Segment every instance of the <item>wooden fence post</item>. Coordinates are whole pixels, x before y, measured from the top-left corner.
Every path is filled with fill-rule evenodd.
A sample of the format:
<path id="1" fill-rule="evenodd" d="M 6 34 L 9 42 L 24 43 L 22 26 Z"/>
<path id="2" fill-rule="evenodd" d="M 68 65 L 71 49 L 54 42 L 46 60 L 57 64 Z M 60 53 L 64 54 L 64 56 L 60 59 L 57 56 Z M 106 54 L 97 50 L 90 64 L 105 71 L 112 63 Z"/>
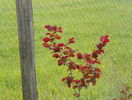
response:
<path id="1" fill-rule="evenodd" d="M 16 10 L 17 14 L 18 30 L 19 43 L 20 59 L 21 71 L 22 83 L 23 99 L 24 100 L 38 100 L 37 90 L 36 81 L 35 63 L 34 53 L 34 29 L 33 22 L 32 5 L 32 0 L 16 0 Z"/>

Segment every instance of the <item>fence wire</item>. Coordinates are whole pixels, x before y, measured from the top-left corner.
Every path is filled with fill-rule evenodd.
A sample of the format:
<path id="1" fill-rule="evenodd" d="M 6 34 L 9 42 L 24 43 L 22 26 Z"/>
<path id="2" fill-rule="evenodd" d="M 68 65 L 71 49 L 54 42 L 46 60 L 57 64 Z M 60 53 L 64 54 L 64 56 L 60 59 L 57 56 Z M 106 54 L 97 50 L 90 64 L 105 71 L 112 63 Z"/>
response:
<path id="1" fill-rule="evenodd" d="M 33 8 L 34 25 L 35 43 L 35 47 L 37 79 L 38 92 L 39 100 L 76 100 L 76 98 L 72 96 L 73 90 L 66 87 L 65 84 L 60 82 L 61 78 L 66 76 L 66 67 L 57 67 L 56 59 L 53 59 L 51 53 L 46 49 L 42 48 L 42 38 L 44 37 L 44 33 L 47 32 L 43 27 L 45 24 L 54 25 L 63 27 L 64 33 L 60 35 L 63 37 L 64 41 L 71 37 L 75 37 L 76 43 L 72 45 L 73 48 L 77 49 L 81 52 L 91 52 L 95 47 L 99 40 L 98 40 L 101 35 L 109 34 L 111 41 L 106 48 L 105 55 L 101 56 L 102 65 L 98 66 L 102 69 L 102 75 L 100 80 L 97 80 L 96 86 L 91 86 L 87 89 L 84 89 L 80 92 L 82 93 L 81 100 L 112 100 L 112 97 L 119 96 L 119 92 L 123 84 L 127 84 L 132 86 L 132 79 L 131 81 L 132 73 L 132 46 L 131 48 L 132 40 L 132 0 L 32 0 Z M 1 0 L 0 3 L 0 100 L 20 100 L 22 99 L 19 61 L 19 57 L 17 25 L 15 5 L 15 1 L 7 0 Z"/>

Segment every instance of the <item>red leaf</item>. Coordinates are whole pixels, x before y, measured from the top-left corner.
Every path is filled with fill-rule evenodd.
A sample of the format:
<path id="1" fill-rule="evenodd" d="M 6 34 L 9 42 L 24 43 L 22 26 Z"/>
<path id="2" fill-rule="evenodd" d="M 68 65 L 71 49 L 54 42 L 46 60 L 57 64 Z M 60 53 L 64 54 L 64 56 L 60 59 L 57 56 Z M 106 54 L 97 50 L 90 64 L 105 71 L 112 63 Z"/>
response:
<path id="1" fill-rule="evenodd" d="M 72 81 L 73 83 L 73 77 L 67 76 L 69 77 L 66 77 L 68 87 L 70 88 L 71 86 Z"/>
<path id="2" fill-rule="evenodd" d="M 91 55 L 92 54 L 85 54 L 83 55 L 86 60 L 89 60 Z"/>
<path id="3" fill-rule="evenodd" d="M 100 41 L 104 43 L 110 42 L 109 38 L 108 40 L 109 35 L 105 35 L 107 36 L 102 36 L 100 37 Z"/>
<path id="4" fill-rule="evenodd" d="M 61 37 L 57 35 L 57 36 L 54 37 L 57 39 L 61 39 Z"/>
<path id="5" fill-rule="evenodd" d="M 54 52 L 60 52 L 61 50 L 61 48 L 57 47 L 55 47 L 53 48 Z"/>
<path id="6" fill-rule="evenodd" d="M 43 45 L 43 47 L 50 47 L 52 45 L 47 43 L 48 42 L 44 42 Z"/>
<path id="7" fill-rule="evenodd" d="M 58 62 L 58 66 L 62 65 L 63 63 L 61 59 L 59 59 Z"/>
<path id="8" fill-rule="evenodd" d="M 81 86 L 82 87 L 86 87 L 85 82 L 85 81 L 82 77 L 80 81 L 81 81 L 80 87 Z"/>
<path id="9" fill-rule="evenodd" d="M 90 64 L 93 64 L 97 61 L 94 61 L 90 59 L 89 59 L 86 61 Z"/>
<path id="10" fill-rule="evenodd" d="M 58 58 L 60 57 L 59 54 L 54 54 L 53 57 Z"/>
<path id="11" fill-rule="evenodd" d="M 43 27 L 45 28 L 49 31 L 56 31 L 57 29 L 57 27 L 56 26 L 46 25 Z"/>
<path id="12" fill-rule="evenodd" d="M 96 80 L 94 79 L 91 80 L 91 81 L 94 86 L 96 84 Z"/>
<path id="13" fill-rule="evenodd" d="M 86 66 L 82 67 L 80 67 L 80 70 L 85 71 L 85 72 L 88 71 L 87 73 L 90 73 L 90 67 Z"/>
<path id="14" fill-rule="evenodd" d="M 62 78 L 61 81 L 65 81 L 66 79 L 67 78 Z"/>
<path id="15" fill-rule="evenodd" d="M 98 56 L 97 53 L 99 52 L 95 51 L 92 53 L 92 57 L 95 58 L 99 57 Z"/>
<path id="16" fill-rule="evenodd" d="M 104 50 L 100 50 L 101 53 L 104 53 Z"/>
<path id="17" fill-rule="evenodd" d="M 72 53 L 68 56 L 72 57 L 76 56 Z"/>
<path id="18" fill-rule="evenodd" d="M 83 59 L 83 55 L 81 53 L 77 53 L 77 58 L 79 59 Z"/>
<path id="19" fill-rule="evenodd" d="M 75 39 L 73 37 L 68 40 L 71 41 Z"/>
<path id="20" fill-rule="evenodd" d="M 89 79 L 93 77 L 93 76 L 84 75 L 83 77 L 86 79 Z"/>
<path id="21" fill-rule="evenodd" d="M 100 43 L 96 45 L 99 50 L 102 49 L 103 45 L 104 44 Z"/>
<path id="22" fill-rule="evenodd" d="M 58 46 L 59 47 L 63 47 L 66 46 L 62 43 L 59 43 Z"/>
<path id="23" fill-rule="evenodd" d="M 102 63 L 97 59 L 96 58 L 95 63 L 100 64 Z"/>
<path id="24" fill-rule="evenodd" d="M 45 33 L 45 35 L 51 35 L 51 33 Z"/>
<path id="25" fill-rule="evenodd" d="M 47 37 L 46 37 L 42 39 L 44 40 L 42 41 L 47 42 L 51 40 L 51 39 Z"/>
<path id="26" fill-rule="evenodd" d="M 75 39 L 74 38 L 70 38 L 69 41 L 69 45 L 71 43 L 75 43 Z"/>
<path id="27" fill-rule="evenodd" d="M 59 30 L 56 32 L 63 33 L 63 31 L 61 30 Z"/>
<path id="28" fill-rule="evenodd" d="M 100 78 L 100 73 L 96 73 L 95 76 L 95 78 Z"/>
<path id="29" fill-rule="evenodd" d="M 71 87 L 74 89 L 75 89 L 78 87 L 76 86 Z"/>
<path id="30" fill-rule="evenodd" d="M 68 65 L 69 69 L 67 70 L 69 70 L 74 69 L 75 71 L 76 67 L 76 64 L 75 63 L 71 61 L 71 62 L 68 63 Z"/>
<path id="31" fill-rule="evenodd" d="M 67 56 L 65 56 L 61 57 L 58 61 L 58 64 L 59 66 L 66 63 L 67 59 Z"/>
<path id="32" fill-rule="evenodd" d="M 62 28 L 63 27 L 58 27 L 57 30 L 57 32 L 62 33 L 63 33 Z"/>
<path id="33" fill-rule="evenodd" d="M 70 51 L 73 50 L 69 47 L 64 47 Z"/>
<path id="34" fill-rule="evenodd" d="M 76 84 L 78 84 L 82 81 L 78 80 L 74 80 L 72 81 Z"/>
<path id="35" fill-rule="evenodd" d="M 100 72 L 102 71 L 98 68 L 96 68 L 95 70 L 96 72 Z"/>
<path id="36" fill-rule="evenodd" d="M 62 27 L 58 27 L 58 29 L 62 29 Z"/>

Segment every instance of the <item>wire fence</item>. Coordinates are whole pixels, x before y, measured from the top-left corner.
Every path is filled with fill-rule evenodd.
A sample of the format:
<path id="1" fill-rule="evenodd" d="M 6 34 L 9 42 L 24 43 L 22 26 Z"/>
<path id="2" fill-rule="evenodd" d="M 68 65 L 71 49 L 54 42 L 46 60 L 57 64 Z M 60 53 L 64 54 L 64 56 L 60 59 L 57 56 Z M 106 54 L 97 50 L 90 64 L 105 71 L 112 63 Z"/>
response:
<path id="1" fill-rule="evenodd" d="M 63 27 L 64 33 L 60 35 L 64 37 L 64 41 L 71 37 L 75 37 L 76 43 L 72 48 L 78 48 L 82 52 L 89 52 L 93 49 L 95 44 L 98 43 L 98 37 L 107 33 L 111 36 L 111 42 L 106 48 L 106 54 L 102 58 L 102 65 L 100 66 L 102 70 L 102 75 L 101 79 L 97 81 L 97 85 L 89 87 L 89 89 L 82 91 L 82 100 L 110 100 L 117 95 L 123 84 L 132 85 L 131 75 L 132 67 L 132 46 L 131 48 L 132 40 L 132 27 L 131 29 L 132 24 L 131 19 L 132 21 L 132 4 L 131 0 L 56 0 L 32 0 L 33 8 L 34 25 L 35 43 L 35 48 L 37 76 L 37 83 L 39 95 L 39 100 L 74 100 L 75 98 L 70 95 L 74 92 L 72 90 L 67 88 L 64 84 L 59 81 L 66 73 L 62 68 L 57 68 L 56 60 L 52 58 L 48 50 L 42 48 L 41 41 L 44 36 L 45 31 L 42 26 L 49 24 Z M 20 100 L 22 99 L 19 60 L 19 50 L 18 39 L 15 1 L 13 0 L 2 0 L 0 3 L 0 100 Z"/>

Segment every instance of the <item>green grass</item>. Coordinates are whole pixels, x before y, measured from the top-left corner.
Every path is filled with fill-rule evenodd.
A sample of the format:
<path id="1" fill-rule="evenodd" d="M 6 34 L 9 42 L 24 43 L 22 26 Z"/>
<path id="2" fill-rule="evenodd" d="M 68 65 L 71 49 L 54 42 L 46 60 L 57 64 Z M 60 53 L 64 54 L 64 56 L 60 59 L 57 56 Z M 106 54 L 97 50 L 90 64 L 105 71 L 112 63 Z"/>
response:
<path id="1" fill-rule="evenodd" d="M 131 79 L 132 75 L 131 70 L 132 72 L 132 27 L 132 14 L 132 2 L 129 0 L 33 0 L 34 21 L 35 31 L 35 45 L 37 80 L 38 92 L 39 100 L 76 100 L 76 98 L 72 96 L 73 90 L 67 88 L 65 84 L 60 82 L 60 79 L 66 75 L 66 67 L 57 67 L 57 63 L 56 59 L 52 58 L 50 52 L 46 49 L 42 48 L 42 43 L 41 39 L 44 37 L 44 33 L 48 31 L 43 29 L 43 26 L 47 24 L 62 26 L 65 33 L 60 35 L 64 38 L 63 42 L 64 41 L 71 37 L 75 37 L 76 43 L 71 46 L 76 49 L 77 49 L 81 52 L 90 52 L 97 47 L 94 46 L 99 42 L 99 37 L 107 32 L 111 35 L 110 39 L 111 41 L 106 48 L 105 55 L 101 56 L 102 65 L 98 66 L 102 69 L 102 76 L 100 80 L 98 80 L 96 86 L 92 86 L 87 89 L 83 89 L 82 92 L 81 100 L 110 100 L 114 97 L 119 95 L 119 92 L 122 86 L 122 82 L 132 86 L 132 81 Z M 20 71 L 18 42 L 16 18 L 15 9 L 15 1 L 5 0 L 0 2 L 0 100 L 22 100 L 21 85 Z"/>

